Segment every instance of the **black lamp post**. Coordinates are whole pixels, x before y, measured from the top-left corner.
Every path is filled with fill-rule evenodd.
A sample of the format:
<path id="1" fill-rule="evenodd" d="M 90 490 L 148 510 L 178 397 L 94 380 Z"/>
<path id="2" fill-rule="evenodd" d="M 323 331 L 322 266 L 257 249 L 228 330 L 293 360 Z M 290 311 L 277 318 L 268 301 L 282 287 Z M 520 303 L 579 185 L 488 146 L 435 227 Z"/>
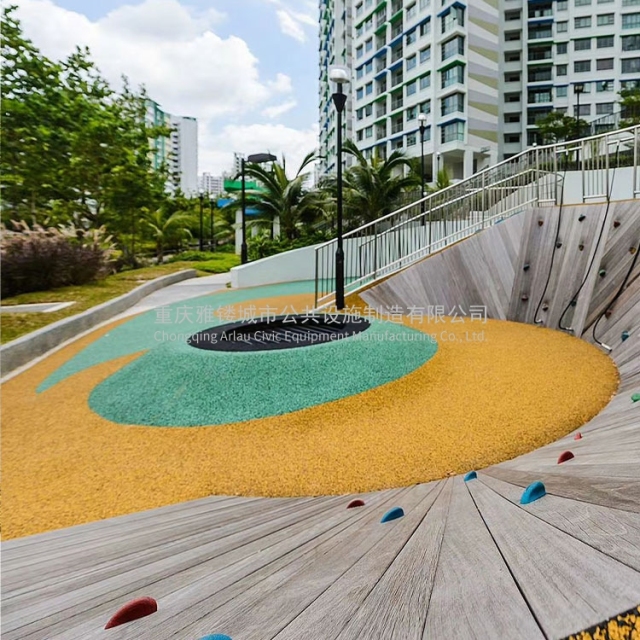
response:
<path id="1" fill-rule="evenodd" d="M 342 187 L 342 113 L 346 104 L 347 96 L 343 91 L 342 84 L 349 82 L 349 74 L 346 68 L 337 66 L 332 68 L 329 74 L 329 78 L 336 83 L 337 90 L 332 95 L 332 99 L 336 108 L 337 116 L 337 229 L 337 245 L 335 263 L 336 292 L 335 297 L 336 309 L 341 310 L 345 307 L 344 296 L 344 262 L 343 237 L 343 210 Z"/>
<path id="2" fill-rule="evenodd" d="M 574 85 L 574 92 L 576 96 L 577 103 L 576 104 L 576 139 L 579 139 L 581 136 L 580 108 L 580 97 L 584 91 L 584 84 L 580 83 Z"/>
<path id="3" fill-rule="evenodd" d="M 246 162 L 253 164 L 259 164 L 267 162 L 272 162 L 277 159 L 274 155 L 266 153 L 261 153 L 248 156 L 246 160 L 243 157 L 241 161 L 242 185 L 242 232 L 241 255 L 241 264 L 246 264 L 248 261 L 248 256 L 246 238 L 246 187 L 245 168 Z"/>
<path id="4" fill-rule="evenodd" d="M 426 128 L 427 115 L 421 112 L 418 116 L 420 127 L 421 155 L 421 196 L 422 200 L 421 205 L 421 213 L 424 214 L 425 206 L 424 197 L 425 199 L 425 166 L 424 143 L 424 136 Z M 425 220 L 423 215 L 421 219 L 421 225 L 425 226 Z"/>
<path id="5" fill-rule="evenodd" d="M 203 228 L 203 216 L 204 196 L 204 192 L 201 188 L 199 194 L 199 205 L 200 203 L 199 212 L 199 228 L 200 226 L 199 235 L 199 250 L 203 252 L 203 237 L 204 233 Z"/>
<path id="6" fill-rule="evenodd" d="M 209 199 L 210 213 L 210 231 L 211 245 L 210 250 L 215 252 L 214 228 L 214 199 L 211 195 Z"/>

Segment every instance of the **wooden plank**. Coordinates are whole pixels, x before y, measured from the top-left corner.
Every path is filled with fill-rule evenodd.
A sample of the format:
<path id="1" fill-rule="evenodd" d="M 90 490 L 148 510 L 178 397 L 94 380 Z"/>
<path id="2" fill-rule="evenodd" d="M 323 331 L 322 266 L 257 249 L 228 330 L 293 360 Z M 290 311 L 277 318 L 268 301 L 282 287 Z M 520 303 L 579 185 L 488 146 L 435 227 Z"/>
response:
<path id="1" fill-rule="evenodd" d="M 544 637 L 476 508 L 462 478 L 458 477 L 454 482 L 452 501 L 450 507 L 424 632 L 424 638 L 455 638 L 459 640 L 482 638 L 511 638 L 516 630 L 519 637 L 535 640 Z"/>
<path id="2" fill-rule="evenodd" d="M 536 481 L 542 481 L 545 485 L 547 492 L 559 496 L 631 512 L 640 513 L 640 481 L 624 479 L 612 479 L 605 477 L 580 478 L 547 473 L 525 472 L 494 466 L 483 471 L 488 475 L 522 487 L 526 487 Z"/>
<path id="3" fill-rule="evenodd" d="M 640 572 L 640 515 L 551 495 L 547 495 L 542 499 L 521 507 L 526 511 L 605 554 Z M 480 473 L 479 479 L 496 492 L 518 506 L 522 492 L 522 488 Z"/>
<path id="4" fill-rule="evenodd" d="M 530 607 L 547 637 L 560 638 L 637 604 L 640 600 L 640 573 L 564 533 L 508 501 L 480 482 L 470 482 L 468 487 L 483 518 Z"/>

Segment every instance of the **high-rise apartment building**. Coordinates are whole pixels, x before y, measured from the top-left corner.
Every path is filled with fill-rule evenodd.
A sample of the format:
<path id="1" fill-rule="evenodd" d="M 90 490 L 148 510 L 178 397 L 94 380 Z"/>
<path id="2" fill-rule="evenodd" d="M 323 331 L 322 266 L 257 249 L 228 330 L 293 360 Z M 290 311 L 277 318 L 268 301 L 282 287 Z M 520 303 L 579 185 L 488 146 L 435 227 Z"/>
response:
<path id="1" fill-rule="evenodd" d="M 336 134 L 337 118 L 331 95 L 335 89 L 328 77 L 331 66 L 344 66 L 352 69 L 353 56 L 352 41 L 352 0 L 320 0 L 319 79 L 319 158 L 317 174 L 322 175 L 335 171 L 336 151 L 337 138 Z M 343 139 L 354 138 L 353 105 L 353 86 L 348 84 L 343 88 L 348 95 L 343 114 Z M 345 156 L 344 161 L 347 167 L 350 163 L 350 158 Z"/>
<path id="2" fill-rule="evenodd" d="M 501 0 L 501 58 L 500 62 L 501 104 L 500 125 L 502 154 L 505 158 L 533 144 L 542 142 L 536 122 L 552 111 L 559 111 L 594 124 L 594 130 L 598 131 L 598 121 L 610 122 L 609 116 L 618 111 L 619 90 L 640 84 L 640 0 L 545 0 L 534 2 L 519 0 Z"/>
<path id="3" fill-rule="evenodd" d="M 345 115 L 352 128 L 351 137 L 365 154 L 385 157 L 398 148 L 410 156 L 421 155 L 420 114 L 425 114 L 424 151 L 428 175 L 435 176 L 436 168 L 446 168 L 450 177 L 458 180 L 541 141 L 536 122 L 553 110 L 575 115 L 579 106 L 580 117 L 590 123 L 617 111 L 618 92 L 624 87 L 640 85 L 640 0 L 476 0 L 466 3 L 459 0 L 344 0 L 339 5 L 327 0 L 320 3 L 320 152 L 327 157 L 319 173 L 331 171 L 335 164 L 335 140 L 330 137 L 335 110 L 331 104 L 327 70 L 335 55 L 336 23 L 353 11 L 351 32 L 343 38 L 352 43 L 353 55 L 338 62 L 350 68 L 353 110 Z"/>
<path id="4" fill-rule="evenodd" d="M 179 188 L 188 197 L 192 197 L 198 194 L 198 130 L 196 118 L 191 117 L 171 116 L 171 122 L 172 130 L 170 140 L 170 171 L 175 189 Z"/>
<path id="5" fill-rule="evenodd" d="M 215 176 L 205 172 L 201 174 L 199 181 L 199 189 L 208 194 L 213 195 L 218 195 L 224 193 L 224 180 L 223 176 Z"/>

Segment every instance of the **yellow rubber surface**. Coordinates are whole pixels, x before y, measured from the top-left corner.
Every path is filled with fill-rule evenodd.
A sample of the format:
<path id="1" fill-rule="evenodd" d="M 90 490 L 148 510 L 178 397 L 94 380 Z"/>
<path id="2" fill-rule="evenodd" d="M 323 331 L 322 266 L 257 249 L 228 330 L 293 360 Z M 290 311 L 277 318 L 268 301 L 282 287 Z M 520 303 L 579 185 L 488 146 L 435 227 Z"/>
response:
<path id="1" fill-rule="evenodd" d="M 423 366 L 403 378 L 355 396 L 281 416 L 217 427 L 171 428 L 124 426 L 103 419 L 88 409 L 87 398 L 96 385 L 137 356 L 129 356 L 84 370 L 38 395 L 34 390 L 43 379 L 88 343 L 110 330 L 106 327 L 59 352 L 3 385 L 2 477 L 2 528 L 7 539 L 216 494 L 283 496 L 352 493 L 413 484 L 481 468 L 520 455 L 559 438 L 588 421 L 607 404 L 619 383 L 613 361 L 585 342 L 551 330 L 501 321 L 476 322 L 447 319 L 429 322 L 412 326 L 435 336 L 439 344 L 438 353 Z M 269 299 L 271 306 L 303 308 L 310 300 L 308 294 Z"/>

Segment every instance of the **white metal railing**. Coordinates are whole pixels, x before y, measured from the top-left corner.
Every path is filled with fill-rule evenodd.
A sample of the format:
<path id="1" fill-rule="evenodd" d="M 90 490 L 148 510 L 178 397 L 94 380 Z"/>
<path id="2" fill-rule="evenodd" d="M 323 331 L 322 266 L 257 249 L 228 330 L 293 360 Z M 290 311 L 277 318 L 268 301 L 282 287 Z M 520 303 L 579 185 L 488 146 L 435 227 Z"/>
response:
<path id="1" fill-rule="evenodd" d="M 447 246 L 533 206 L 551 206 L 560 202 L 567 171 L 581 172 L 581 202 L 607 197 L 611 192 L 613 167 L 633 167 L 632 185 L 623 185 L 628 191 L 628 198 L 640 198 L 640 125 L 578 140 L 531 148 L 513 157 L 440 191 L 431 194 L 378 219 L 343 234 L 345 293 L 351 293 L 374 281 L 387 276 Z M 315 251 L 315 305 L 319 307 L 332 303 L 335 290 L 335 255 L 338 241 L 334 239 L 317 247 Z"/>

